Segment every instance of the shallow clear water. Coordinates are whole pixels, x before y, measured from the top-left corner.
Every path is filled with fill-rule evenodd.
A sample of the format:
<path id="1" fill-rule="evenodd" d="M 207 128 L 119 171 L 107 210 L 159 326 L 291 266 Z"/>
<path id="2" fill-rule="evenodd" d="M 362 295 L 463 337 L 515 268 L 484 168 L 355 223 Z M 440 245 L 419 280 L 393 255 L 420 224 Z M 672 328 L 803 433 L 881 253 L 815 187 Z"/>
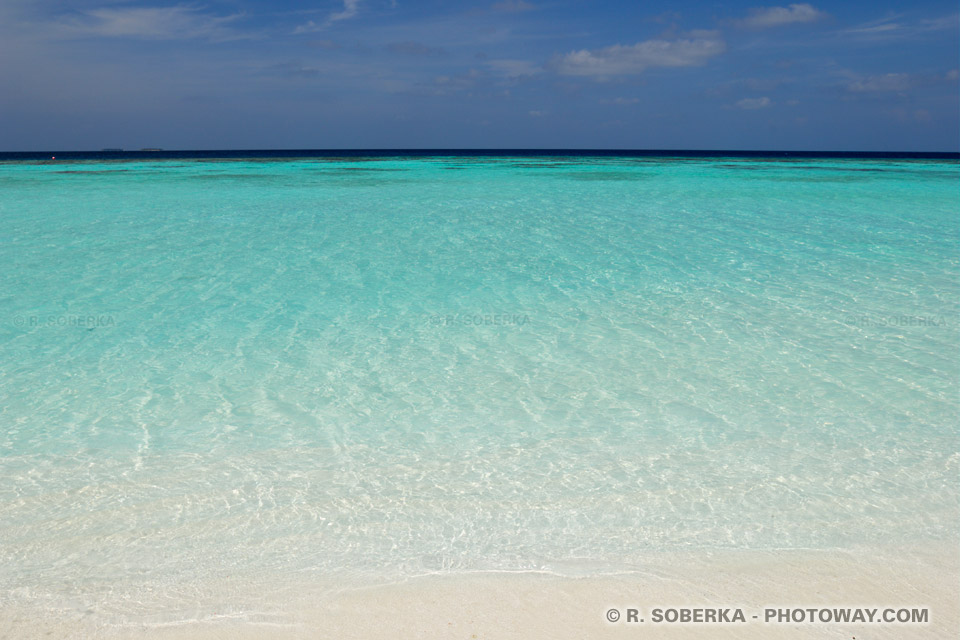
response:
<path id="1" fill-rule="evenodd" d="M 348 583 L 442 571 L 542 569 L 586 573 L 631 567 L 649 550 L 879 547 L 957 538 L 960 308 L 960 170 L 955 162 L 921 161 L 466 157 L 217 161 L 10 163 L 0 167 L 0 478 L 0 602 L 21 599 L 69 608 L 106 607 L 122 613 L 163 592 L 172 611 L 193 596 L 189 586 L 240 575 L 317 576 Z"/>

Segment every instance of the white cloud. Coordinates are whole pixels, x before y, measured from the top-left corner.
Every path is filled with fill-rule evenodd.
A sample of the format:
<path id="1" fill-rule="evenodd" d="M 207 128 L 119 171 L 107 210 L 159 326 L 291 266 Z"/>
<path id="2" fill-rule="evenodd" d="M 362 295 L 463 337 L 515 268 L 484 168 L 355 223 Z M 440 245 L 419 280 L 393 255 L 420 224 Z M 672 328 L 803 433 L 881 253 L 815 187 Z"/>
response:
<path id="1" fill-rule="evenodd" d="M 735 103 L 735 106 L 741 109 L 748 110 L 754 110 L 766 108 L 773 104 L 771 100 L 767 97 L 762 97 L 758 98 L 748 98 L 742 99 Z"/>
<path id="2" fill-rule="evenodd" d="M 530 61 L 513 59 L 486 60 L 485 64 L 491 68 L 495 74 L 509 78 L 516 78 L 532 76 L 540 73 L 544 70 L 540 66 Z"/>
<path id="3" fill-rule="evenodd" d="M 306 23 L 299 25 L 294 29 L 293 33 L 298 34 L 311 33 L 321 31 L 326 28 L 327 24 L 318 24 L 311 20 Z"/>
<path id="4" fill-rule="evenodd" d="M 307 43 L 309 46 L 321 49 L 332 50 L 341 48 L 337 42 L 330 40 L 314 40 Z"/>
<path id="5" fill-rule="evenodd" d="M 173 39 L 208 38 L 224 40 L 243 37 L 224 26 L 241 15 L 215 16 L 203 13 L 196 7 L 177 5 L 170 7 L 141 7 L 93 9 L 61 20 L 61 26 L 66 29 L 68 35 L 89 35 L 105 37 L 123 37 L 164 40 Z"/>
<path id="6" fill-rule="evenodd" d="M 717 31 L 698 31 L 690 33 L 688 38 L 673 40 L 649 40 L 630 46 L 616 45 L 596 50 L 583 50 L 571 52 L 554 60 L 553 66 L 558 73 L 565 75 L 602 77 L 607 76 L 640 74 L 648 68 L 659 67 L 676 67 L 699 66 L 711 58 L 721 54 L 726 50 L 726 45 Z"/>
<path id="7" fill-rule="evenodd" d="M 852 92 L 902 92 L 907 90 L 915 84 L 913 79 L 909 74 L 903 73 L 890 73 L 882 75 L 868 76 L 854 81 L 847 85 L 847 89 Z"/>
<path id="8" fill-rule="evenodd" d="M 600 100 L 601 104 L 626 105 L 635 104 L 639 103 L 639 98 L 628 98 L 618 97 L 614 99 Z"/>
<path id="9" fill-rule="evenodd" d="M 903 28 L 899 23 L 889 22 L 867 25 L 844 30 L 842 33 L 849 35 L 872 36 L 884 35 L 899 31 Z"/>
<path id="10" fill-rule="evenodd" d="M 954 69 L 949 71 L 945 74 L 945 79 L 954 81 L 958 80 L 958 69 Z"/>
<path id="11" fill-rule="evenodd" d="M 512 12 L 520 12 L 534 10 L 536 6 L 523 0 L 503 0 L 500 2 L 495 3 L 492 7 L 495 11 Z"/>
<path id="12" fill-rule="evenodd" d="M 770 28 L 790 24 L 815 22 L 826 15 L 806 2 L 799 4 L 791 4 L 787 7 L 769 7 L 752 9 L 748 17 L 740 21 L 741 25 L 750 28 Z"/>
<path id="13" fill-rule="evenodd" d="M 916 39 L 928 37 L 933 33 L 957 29 L 958 23 L 958 14 L 953 14 L 931 19 L 923 19 L 916 22 L 905 22 L 901 20 L 904 16 L 903 14 L 893 14 L 846 29 L 836 32 L 839 37 L 846 38 L 854 37 L 862 40 L 883 41 L 902 39 Z"/>
<path id="14" fill-rule="evenodd" d="M 330 14 L 324 22 L 319 24 L 311 20 L 306 23 L 295 28 L 294 34 L 310 33 L 324 30 L 335 22 L 349 19 L 354 17 L 358 13 L 361 0 L 343 0 L 343 10 L 336 12 Z"/>
<path id="15" fill-rule="evenodd" d="M 439 75 L 434 78 L 433 83 L 443 93 L 469 88 L 473 86 L 484 77 L 483 73 L 475 69 L 470 69 L 468 72 L 452 76 L 448 75 Z"/>
<path id="16" fill-rule="evenodd" d="M 954 14 L 943 16 L 938 18 L 921 20 L 918 26 L 922 31 L 931 31 L 952 30 L 956 29 L 960 18 L 960 14 L 954 13 Z"/>
<path id="17" fill-rule="evenodd" d="M 546 111 L 536 110 L 532 110 L 527 113 L 532 117 L 542 117 L 546 115 L 547 113 Z"/>
<path id="18" fill-rule="evenodd" d="M 331 14 L 328 18 L 328 22 L 334 22 L 351 18 L 355 16 L 359 9 L 360 0 L 343 0 L 344 7 L 342 11 Z"/>
<path id="19" fill-rule="evenodd" d="M 387 44 L 385 48 L 392 53 L 415 56 L 442 56 L 448 53 L 442 48 L 431 47 L 422 43 L 413 41 L 405 41 Z"/>

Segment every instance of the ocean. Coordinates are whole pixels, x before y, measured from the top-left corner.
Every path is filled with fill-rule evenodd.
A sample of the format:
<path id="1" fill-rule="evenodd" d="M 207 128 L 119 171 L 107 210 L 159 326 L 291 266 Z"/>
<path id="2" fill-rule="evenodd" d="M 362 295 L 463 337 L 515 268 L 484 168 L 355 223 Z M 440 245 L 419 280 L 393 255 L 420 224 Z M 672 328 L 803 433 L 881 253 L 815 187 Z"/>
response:
<path id="1" fill-rule="evenodd" d="M 536 571 L 581 577 L 642 570 L 645 553 L 717 550 L 883 549 L 958 541 L 960 439 L 960 168 L 955 157 L 718 153 L 149 152 L 138 154 L 0 154 L 0 486 L 0 605 L 36 606 L 62 615 L 101 615 L 116 624 L 163 623 L 249 613 L 282 616 L 282 601 L 267 597 L 306 583 L 336 588 L 402 581 L 418 575 Z M 255 583 L 263 601 L 236 595 Z"/>

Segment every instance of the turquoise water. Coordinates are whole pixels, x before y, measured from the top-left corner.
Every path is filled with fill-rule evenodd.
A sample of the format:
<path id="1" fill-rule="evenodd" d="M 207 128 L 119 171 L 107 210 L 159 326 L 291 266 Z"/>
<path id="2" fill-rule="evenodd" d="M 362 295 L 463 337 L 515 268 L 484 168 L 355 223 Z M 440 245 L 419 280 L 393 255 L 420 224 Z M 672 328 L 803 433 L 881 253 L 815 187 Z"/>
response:
<path id="1" fill-rule="evenodd" d="M 153 611 L 175 611 L 209 585 L 242 574 L 288 582 L 320 576 L 346 585 L 437 572 L 534 569 L 582 574 L 636 567 L 645 553 L 658 550 L 894 547 L 957 539 L 960 309 L 960 167 L 949 161 L 422 157 L 418 158 L 10 163 L 0 165 L 0 478 L 0 602 L 39 602 L 65 610 L 110 610 L 134 620 L 149 600 Z"/>

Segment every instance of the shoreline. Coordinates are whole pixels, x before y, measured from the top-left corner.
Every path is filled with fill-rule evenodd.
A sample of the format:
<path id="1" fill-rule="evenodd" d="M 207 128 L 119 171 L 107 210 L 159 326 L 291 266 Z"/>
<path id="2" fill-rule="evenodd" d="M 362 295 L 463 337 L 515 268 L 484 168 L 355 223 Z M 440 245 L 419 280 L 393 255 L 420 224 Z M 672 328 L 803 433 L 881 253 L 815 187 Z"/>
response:
<path id="1" fill-rule="evenodd" d="M 603 576 L 570 577 L 538 572 L 509 573 L 493 572 L 420 576 L 403 581 L 331 592 L 329 584 L 288 585 L 283 594 L 274 594 L 270 613 L 224 610 L 201 619 L 145 623 L 129 620 L 120 624 L 92 611 L 66 620 L 23 608 L 0 607 L 0 627 L 8 629 L 5 638 L 81 637 L 113 639 L 141 638 L 179 640 L 189 638 L 335 638 L 365 640 L 380 638 L 551 638 L 634 637 L 691 638 L 708 636 L 712 638 L 947 638 L 960 632 L 960 549 L 949 543 L 906 549 L 667 552 L 650 554 L 643 571 Z M 927 608 L 929 623 L 827 623 L 763 622 L 766 608 Z M 651 621 L 654 609 L 728 609 L 728 616 L 741 609 L 745 622 L 710 623 Z M 626 621 L 630 607 L 648 616 L 643 623 Z M 610 608 L 622 613 L 615 624 L 604 619 Z M 256 593 L 256 582 L 246 587 Z"/>

